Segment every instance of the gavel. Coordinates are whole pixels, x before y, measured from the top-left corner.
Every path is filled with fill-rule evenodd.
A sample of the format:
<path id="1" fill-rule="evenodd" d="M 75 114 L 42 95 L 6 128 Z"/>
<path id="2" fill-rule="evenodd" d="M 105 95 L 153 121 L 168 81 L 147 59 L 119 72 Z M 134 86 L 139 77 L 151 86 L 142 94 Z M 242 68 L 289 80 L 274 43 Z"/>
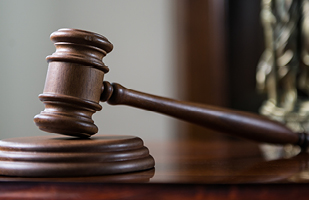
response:
<path id="1" fill-rule="evenodd" d="M 308 146 L 309 136 L 305 133 L 295 133 L 284 125 L 280 123 L 254 113 L 233 110 L 201 104 L 181 101 L 148 94 L 126 88 L 116 83 L 111 83 L 103 81 L 104 75 L 110 70 L 101 59 L 113 50 L 113 45 L 102 35 L 86 31 L 75 29 L 61 29 L 51 34 L 51 39 L 54 43 L 56 50 L 54 53 L 46 58 L 49 65 L 43 94 L 39 94 L 39 98 L 45 105 L 45 109 L 39 114 L 34 117 L 34 122 L 41 130 L 52 133 L 56 133 L 84 138 L 90 137 L 99 131 L 92 118 L 93 113 L 102 109 L 100 101 L 108 103 L 112 105 L 126 105 L 163 114 L 225 133 L 235 136 L 260 142 L 284 145 L 285 144 L 291 144 L 298 145 L 304 149 Z"/>

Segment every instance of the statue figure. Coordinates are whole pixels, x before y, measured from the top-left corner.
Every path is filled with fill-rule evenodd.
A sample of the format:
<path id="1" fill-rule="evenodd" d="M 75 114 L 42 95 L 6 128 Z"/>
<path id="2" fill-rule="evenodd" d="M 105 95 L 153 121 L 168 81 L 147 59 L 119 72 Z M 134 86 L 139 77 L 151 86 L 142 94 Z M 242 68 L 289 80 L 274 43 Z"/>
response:
<path id="1" fill-rule="evenodd" d="M 260 91 L 266 91 L 268 95 L 268 100 L 262 105 L 260 113 L 283 123 L 296 132 L 309 132 L 309 13 L 309 0 L 262 0 L 261 5 L 261 19 L 264 29 L 265 45 L 265 49 L 258 64 L 256 76 L 257 82 L 257 89 Z"/>

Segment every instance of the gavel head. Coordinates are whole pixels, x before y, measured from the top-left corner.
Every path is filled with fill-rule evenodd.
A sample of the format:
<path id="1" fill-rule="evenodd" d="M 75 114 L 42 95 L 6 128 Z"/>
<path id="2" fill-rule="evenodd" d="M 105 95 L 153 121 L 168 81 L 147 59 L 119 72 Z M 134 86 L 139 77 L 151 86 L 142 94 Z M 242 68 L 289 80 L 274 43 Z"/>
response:
<path id="1" fill-rule="evenodd" d="M 35 124 L 43 131 L 81 137 L 89 137 L 99 131 L 92 119 L 92 114 L 102 109 L 99 103 L 101 94 L 103 89 L 103 80 L 104 74 L 108 72 L 108 68 L 102 61 L 103 57 L 112 50 L 113 46 L 106 38 L 98 34 L 90 32 L 74 29 L 61 29 L 51 34 L 51 39 L 54 43 L 56 47 L 56 52 L 46 58 L 48 62 L 48 68 L 45 85 L 43 93 L 39 95 L 39 99 L 45 104 L 45 110 L 34 117 Z"/>

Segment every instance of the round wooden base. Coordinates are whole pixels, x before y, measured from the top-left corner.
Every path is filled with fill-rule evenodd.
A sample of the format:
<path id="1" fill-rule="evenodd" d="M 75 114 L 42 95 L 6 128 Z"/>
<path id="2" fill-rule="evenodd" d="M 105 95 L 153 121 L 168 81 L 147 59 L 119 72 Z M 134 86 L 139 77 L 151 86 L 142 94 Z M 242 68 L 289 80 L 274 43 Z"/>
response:
<path id="1" fill-rule="evenodd" d="M 31 177 L 65 177 L 88 176 L 93 176 L 133 172 L 154 168 L 154 160 L 140 138 L 132 136 L 119 136 L 97 135 L 87 139 L 56 136 L 43 136 L 29 137 L 5 139 L 0 141 L 0 174 L 8 176 Z"/>

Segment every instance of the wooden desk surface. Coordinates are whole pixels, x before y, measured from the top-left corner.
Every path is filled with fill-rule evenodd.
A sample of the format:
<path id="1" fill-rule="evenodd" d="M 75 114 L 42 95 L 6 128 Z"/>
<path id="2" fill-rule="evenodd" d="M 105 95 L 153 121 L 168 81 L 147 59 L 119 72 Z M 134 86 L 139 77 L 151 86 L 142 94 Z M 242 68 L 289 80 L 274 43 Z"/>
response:
<path id="1" fill-rule="evenodd" d="M 269 161 L 265 161 L 256 143 L 240 140 L 223 141 L 219 142 L 195 141 L 188 142 L 180 141 L 150 141 L 144 139 L 146 145 L 150 150 L 156 161 L 155 169 L 134 173 L 110 176 L 67 178 L 22 178 L 0 177 L 0 199 L 7 199 L 120 199 L 203 199 L 207 198 L 220 199 L 302 199 L 307 199 L 309 195 L 309 176 L 308 163 L 309 155 L 304 153 L 289 159 L 280 159 Z"/>

